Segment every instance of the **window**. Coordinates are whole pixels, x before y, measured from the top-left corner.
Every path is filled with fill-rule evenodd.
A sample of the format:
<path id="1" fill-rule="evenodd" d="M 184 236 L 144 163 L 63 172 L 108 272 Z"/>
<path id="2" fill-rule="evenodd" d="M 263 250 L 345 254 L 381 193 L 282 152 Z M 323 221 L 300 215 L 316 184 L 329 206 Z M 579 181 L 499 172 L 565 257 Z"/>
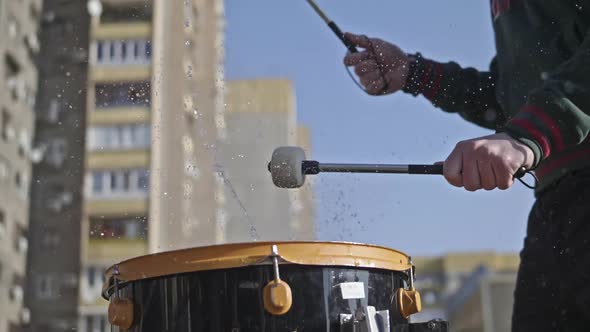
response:
<path id="1" fill-rule="evenodd" d="M 27 230 L 18 223 L 16 223 L 14 238 L 14 247 L 15 251 L 22 254 L 26 253 L 28 247 Z"/>
<path id="2" fill-rule="evenodd" d="M 91 287 L 93 287 L 95 283 L 95 277 L 96 269 L 93 267 L 89 267 L 88 270 L 88 285 Z"/>
<path id="3" fill-rule="evenodd" d="M 149 172 L 146 170 L 141 170 L 139 171 L 138 172 L 138 181 L 137 185 L 140 190 L 143 191 L 147 192 L 148 191 L 149 181 Z"/>
<path id="4" fill-rule="evenodd" d="M 21 198 L 26 199 L 28 196 L 29 184 L 29 180 L 27 175 L 23 173 L 19 172 L 16 172 L 15 177 L 15 183 L 17 188 L 18 188 Z"/>
<path id="5" fill-rule="evenodd" d="M 36 294 L 37 298 L 42 299 L 53 299 L 57 298 L 59 291 L 58 279 L 52 274 L 42 274 L 36 276 Z"/>
<path id="6" fill-rule="evenodd" d="M 119 65 L 142 64 L 149 64 L 151 61 L 151 40 L 100 40 L 96 42 L 96 59 L 98 64 L 105 65 Z"/>
<path id="7" fill-rule="evenodd" d="M 94 332 L 93 325 L 94 321 L 93 316 L 90 316 L 90 315 L 86 317 L 86 332 Z"/>
<path id="8" fill-rule="evenodd" d="M 10 172 L 10 163 L 4 156 L 0 155 L 0 184 L 2 184 L 8 181 Z"/>
<path id="9" fill-rule="evenodd" d="M 5 235 L 6 231 L 6 215 L 4 210 L 0 208 L 0 238 Z M 0 273 L 1 274 L 1 270 Z M 0 276 L 1 279 L 1 275 Z"/>
<path id="10" fill-rule="evenodd" d="M 20 32 L 20 27 L 17 20 L 12 16 L 9 16 L 7 20 L 8 26 L 8 33 L 9 37 L 13 39 L 17 37 Z"/>
<path id="11" fill-rule="evenodd" d="M 128 149 L 144 149 L 150 146 L 151 142 L 151 128 L 149 124 L 133 124 L 129 125 L 105 126 L 99 126 L 91 127 L 88 131 L 88 145 L 89 149 L 94 150 Z"/>
<path id="12" fill-rule="evenodd" d="M 15 100 L 19 97 L 19 84 L 18 77 L 21 70 L 19 65 L 17 61 L 11 55 L 7 54 L 5 56 L 5 81 L 8 88 L 12 95 Z"/>
<path id="13" fill-rule="evenodd" d="M 148 191 L 149 181 L 148 171 L 144 169 L 126 169 L 124 170 L 98 171 L 93 171 L 91 175 L 91 184 L 92 192 L 91 196 L 96 197 L 112 197 L 138 196 L 142 197 L 146 195 Z"/>
<path id="14" fill-rule="evenodd" d="M 11 301 L 16 302 L 21 302 L 23 298 L 23 286 L 24 282 L 23 277 L 20 276 L 15 274 L 16 275 L 13 275 L 12 285 L 9 291 L 9 297 Z"/>
<path id="15" fill-rule="evenodd" d="M 127 6 L 111 5 L 103 1 L 103 12 L 101 15 L 101 22 L 107 23 L 122 22 L 150 22 L 152 18 L 151 10 L 149 6 L 143 5 L 131 5 Z"/>
<path id="16" fill-rule="evenodd" d="M 63 138 L 52 138 L 45 146 L 44 161 L 51 166 L 55 168 L 61 168 L 66 158 L 67 146 L 67 141 Z"/>
<path id="17" fill-rule="evenodd" d="M 6 141 L 12 139 L 14 135 L 14 131 L 11 126 L 11 117 L 10 113 L 6 110 L 2 110 L 0 133 L 0 135 L 4 141 Z"/>
<path id="18" fill-rule="evenodd" d="M 46 249 L 54 250 L 59 244 L 60 238 L 59 233 L 54 229 L 46 229 L 43 234 L 42 242 L 42 246 Z"/>
<path id="19" fill-rule="evenodd" d="M 98 84 L 95 88 L 96 104 L 97 110 L 116 107 L 149 107 L 151 103 L 151 90 L 149 82 L 135 82 L 133 83 L 105 84 Z"/>
<path id="20" fill-rule="evenodd" d="M 148 227 L 147 217 L 132 217 L 130 218 L 96 218 L 90 220 L 90 228 L 89 235 L 91 239 L 147 239 Z"/>
<path id="21" fill-rule="evenodd" d="M 94 193 L 99 193 L 103 191 L 103 172 L 101 172 L 97 171 L 92 173 L 93 178 L 92 181 L 92 189 Z"/>

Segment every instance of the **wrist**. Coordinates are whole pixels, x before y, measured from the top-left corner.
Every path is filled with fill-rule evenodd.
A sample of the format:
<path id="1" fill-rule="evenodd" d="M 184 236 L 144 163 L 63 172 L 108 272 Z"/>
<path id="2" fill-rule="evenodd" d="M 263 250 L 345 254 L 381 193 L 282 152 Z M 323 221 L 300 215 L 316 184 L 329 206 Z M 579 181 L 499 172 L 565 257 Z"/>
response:
<path id="1" fill-rule="evenodd" d="M 541 159 L 542 151 L 538 143 L 533 140 L 513 134 L 509 132 L 505 132 L 504 134 L 518 150 L 522 151 L 524 155 L 524 161 L 523 165 L 526 169 L 530 170 L 536 168 Z"/>
<path id="2" fill-rule="evenodd" d="M 416 96 L 421 93 L 420 80 L 421 76 L 420 73 L 423 69 L 422 59 L 423 59 L 420 53 L 406 55 L 408 62 L 406 66 L 407 70 L 405 77 L 403 86 L 402 91 Z"/>

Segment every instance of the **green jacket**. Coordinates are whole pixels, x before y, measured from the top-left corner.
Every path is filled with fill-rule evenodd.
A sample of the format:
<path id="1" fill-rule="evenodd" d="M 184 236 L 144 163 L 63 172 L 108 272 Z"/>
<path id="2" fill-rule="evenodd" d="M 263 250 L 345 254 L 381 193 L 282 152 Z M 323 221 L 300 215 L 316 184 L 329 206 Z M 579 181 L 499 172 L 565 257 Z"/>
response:
<path id="1" fill-rule="evenodd" d="M 496 43 L 496 56 L 492 59 L 489 71 L 484 72 L 471 68 L 462 68 L 456 62 L 442 63 L 423 58 L 418 52 L 417 59 L 411 66 L 405 91 L 414 95 L 422 95 L 444 111 L 458 114 L 465 119 L 480 126 L 501 132 L 505 132 L 529 146 L 535 153 L 535 173 L 539 179 L 538 192 L 553 183 L 565 174 L 590 166 L 590 0 L 491 0 L 491 12 Z"/>

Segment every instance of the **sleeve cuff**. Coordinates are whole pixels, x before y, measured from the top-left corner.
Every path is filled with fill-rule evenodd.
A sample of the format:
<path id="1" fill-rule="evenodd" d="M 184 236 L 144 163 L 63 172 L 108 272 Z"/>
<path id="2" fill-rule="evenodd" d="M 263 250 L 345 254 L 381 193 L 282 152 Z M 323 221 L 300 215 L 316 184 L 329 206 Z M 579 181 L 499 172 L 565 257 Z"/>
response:
<path id="1" fill-rule="evenodd" d="M 410 65 L 406 82 L 402 91 L 410 94 L 414 96 L 421 94 L 430 100 L 434 100 L 438 94 L 441 85 L 442 77 L 442 66 L 441 64 L 424 58 L 420 53 L 415 53 L 417 54 L 411 55 L 414 59 Z"/>
<path id="2" fill-rule="evenodd" d="M 543 153 L 542 149 L 538 143 L 532 139 L 519 135 L 509 130 L 505 131 L 509 136 L 530 148 L 533 152 L 534 158 L 532 169 L 535 169 L 543 159 Z"/>

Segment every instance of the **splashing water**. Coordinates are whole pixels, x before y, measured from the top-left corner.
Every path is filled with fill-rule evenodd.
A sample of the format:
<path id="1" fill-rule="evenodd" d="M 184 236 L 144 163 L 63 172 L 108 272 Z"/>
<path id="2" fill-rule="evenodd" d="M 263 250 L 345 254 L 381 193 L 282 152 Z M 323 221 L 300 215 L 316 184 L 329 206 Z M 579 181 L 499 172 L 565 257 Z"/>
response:
<path id="1" fill-rule="evenodd" d="M 214 166 L 215 170 L 223 180 L 225 185 L 231 192 L 233 197 L 239 205 L 241 209 L 249 224 L 249 230 L 250 240 L 257 241 L 259 237 L 255 225 L 253 221 L 249 215 L 245 206 L 241 200 L 231 181 L 226 176 L 222 165 L 216 163 Z"/>

